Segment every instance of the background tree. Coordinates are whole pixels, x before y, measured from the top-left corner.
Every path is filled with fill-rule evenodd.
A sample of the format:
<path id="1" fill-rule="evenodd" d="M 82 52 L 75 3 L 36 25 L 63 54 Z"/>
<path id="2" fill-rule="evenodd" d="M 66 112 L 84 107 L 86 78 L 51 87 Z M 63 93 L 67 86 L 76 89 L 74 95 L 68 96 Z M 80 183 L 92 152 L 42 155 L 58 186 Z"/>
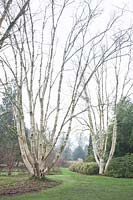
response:
<path id="1" fill-rule="evenodd" d="M 119 156 L 123 156 L 128 153 L 133 153 L 133 105 L 132 101 L 128 98 L 124 98 L 118 103 L 117 110 L 117 136 L 116 149 L 114 155 L 114 156 L 119 157 Z M 112 129 L 112 125 L 110 125 L 110 129 L 109 131 L 110 133 L 108 145 L 108 150 L 111 142 Z"/>
<path id="2" fill-rule="evenodd" d="M 86 150 L 87 154 L 86 152 L 86 157 L 85 161 L 88 162 L 95 162 L 94 154 L 93 151 L 93 147 L 91 137 L 90 137 L 89 141 L 89 145 L 87 147 L 87 152 Z"/>
<path id="3" fill-rule="evenodd" d="M 81 146 L 78 146 L 78 148 L 77 146 L 73 152 L 73 156 L 72 154 L 73 160 L 83 159 L 84 161 L 86 153 L 85 152 Z"/>
<path id="4" fill-rule="evenodd" d="M 132 133 L 133 131 L 133 103 L 129 100 L 125 98 L 126 99 L 122 99 L 118 104 L 117 109 L 117 119 L 118 123 L 117 128 L 118 135 L 117 139 L 117 143 L 116 147 L 115 156 L 123 156 L 127 153 L 133 153 Z"/>
<path id="5" fill-rule="evenodd" d="M 88 156 L 93 156 L 93 149 L 91 136 L 89 140 L 88 152 Z"/>
<path id="6" fill-rule="evenodd" d="M 68 160 L 72 160 L 72 151 L 69 145 L 67 145 L 64 150 L 61 156 L 61 159 L 68 161 Z"/>
<path id="7" fill-rule="evenodd" d="M 126 55 L 124 50 L 123 54 L 121 49 L 121 52 L 116 52 L 116 56 L 114 60 L 108 61 L 102 64 L 101 68 L 97 70 L 93 79 L 92 78 L 92 83 L 94 87 L 92 91 L 86 87 L 85 90 L 85 97 L 82 98 L 86 101 L 88 116 L 88 120 L 84 120 L 85 124 L 87 125 L 91 135 L 92 142 L 95 159 L 99 167 L 99 174 L 103 174 L 107 172 L 106 171 L 113 156 L 115 151 L 117 134 L 118 134 L 117 127 L 117 123 L 122 120 L 117 118 L 118 105 L 118 101 L 122 98 L 124 93 L 128 94 L 128 93 L 132 87 L 131 79 L 130 78 L 129 73 L 131 66 L 131 50 L 130 37 L 128 41 L 128 35 L 124 36 L 129 43 L 128 49 L 126 49 L 127 53 Z M 113 125 L 112 130 L 110 150 L 107 152 L 107 146 L 109 134 L 108 130 L 111 119 L 113 120 Z M 125 59 L 127 60 L 127 65 L 123 67 L 122 55 L 125 55 Z M 95 48 L 94 53 L 95 57 L 94 62 L 95 63 L 97 52 Z M 101 49 L 101 56 L 103 51 L 104 46 Z M 121 42 L 125 40 L 120 40 L 121 36 L 117 39 L 121 41 Z M 115 46 L 120 45 L 118 41 Z M 113 67 L 107 67 L 110 65 Z M 110 78 L 110 74 L 112 75 Z M 121 44 L 122 45 L 125 43 Z"/>
<path id="8" fill-rule="evenodd" d="M 133 129 L 132 127 L 131 134 L 129 140 L 129 153 L 133 153 Z"/>
<path id="9" fill-rule="evenodd" d="M 19 146 L 18 141 L 17 132 L 14 115 L 13 114 L 13 109 L 11 101 L 12 92 L 11 88 L 8 88 L 8 91 L 6 91 L 6 95 L 4 96 L 2 100 L 2 104 L 0 105 L 0 109 L 1 113 L 3 113 L 0 118 L 0 163 L 1 163 L 5 164 L 8 169 L 8 175 L 11 175 L 11 173 L 14 167 L 16 167 L 21 160 L 21 158 Z"/>

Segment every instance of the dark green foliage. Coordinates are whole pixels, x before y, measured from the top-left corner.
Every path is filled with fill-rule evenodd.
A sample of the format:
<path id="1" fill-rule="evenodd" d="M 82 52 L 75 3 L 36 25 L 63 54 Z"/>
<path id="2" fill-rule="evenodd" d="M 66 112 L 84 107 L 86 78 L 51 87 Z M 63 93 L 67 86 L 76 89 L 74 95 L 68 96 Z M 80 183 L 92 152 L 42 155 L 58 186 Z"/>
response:
<path id="1" fill-rule="evenodd" d="M 8 88 L 5 95 L 2 100 L 2 104 L 0 106 L 0 112 L 3 113 L 0 117 L 0 163 L 4 163 L 8 167 L 9 173 L 10 174 L 13 167 L 17 165 L 21 159 L 19 146 L 18 142 L 16 126 L 14 117 L 13 113 L 12 102 L 12 92 L 10 88 Z"/>
<path id="2" fill-rule="evenodd" d="M 91 137 L 90 137 L 88 149 L 88 153 L 85 160 L 87 162 L 95 162 L 95 160 L 93 150 L 92 141 Z"/>
<path id="3" fill-rule="evenodd" d="M 79 163 L 75 163 L 71 165 L 69 169 L 74 172 L 80 173 L 88 175 L 94 175 L 98 174 L 98 167 L 97 163 L 93 162 L 87 162 L 89 163 L 85 162 L 77 162 Z"/>
<path id="4" fill-rule="evenodd" d="M 93 150 L 92 141 L 91 137 L 90 137 L 88 149 L 88 156 L 93 156 Z"/>
<path id="5" fill-rule="evenodd" d="M 117 124 L 118 122 L 117 130 L 118 134 L 117 139 L 117 143 L 116 147 L 115 156 L 122 156 L 128 153 L 133 153 L 133 120 L 133 103 L 128 100 L 123 99 L 118 105 L 117 114 Z"/>
<path id="6" fill-rule="evenodd" d="M 88 149 L 88 156 L 86 158 L 86 162 L 95 162 L 95 160 L 93 151 L 92 140 L 90 136 L 90 139 Z"/>
<path id="7" fill-rule="evenodd" d="M 73 155 L 73 160 L 78 160 L 79 158 L 84 160 L 85 158 L 85 152 L 81 146 L 79 146 L 74 150 Z"/>
<path id="8" fill-rule="evenodd" d="M 125 155 L 128 153 L 133 153 L 133 102 L 132 102 L 129 100 L 124 98 L 124 99 L 119 102 L 117 106 L 117 140 L 116 147 L 114 155 L 116 157 L 120 157 Z M 113 125 L 112 123 L 109 127 L 108 131 L 109 135 L 107 150 L 109 152 L 111 146 L 112 134 L 113 129 Z"/>
<path id="9" fill-rule="evenodd" d="M 111 162 L 110 163 L 107 173 L 106 173 L 108 176 L 126 178 L 133 178 L 133 154 L 129 155 L 127 155 L 123 157 L 119 157 L 113 158 Z"/>
<path id="10" fill-rule="evenodd" d="M 129 150 L 132 154 L 133 152 L 133 128 L 132 128 L 129 140 Z"/>

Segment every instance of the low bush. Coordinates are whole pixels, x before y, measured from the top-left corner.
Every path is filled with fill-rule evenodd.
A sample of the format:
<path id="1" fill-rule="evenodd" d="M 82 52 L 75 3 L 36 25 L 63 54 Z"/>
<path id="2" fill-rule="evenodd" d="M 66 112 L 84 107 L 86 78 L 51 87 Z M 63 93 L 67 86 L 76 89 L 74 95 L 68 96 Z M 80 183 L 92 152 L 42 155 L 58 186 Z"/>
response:
<path id="1" fill-rule="evenodd" d="M 90 175 L 94 175 L 98 174 L 98 167 L 97 163 L 93 162 L 78 162 L 80 163 L 75 163 L 70 166 L 69 169 L 74 172 L 85 174 Z"/>
<path id="2" fill-rule="evenodd" d="M 93 155 L 88 156 L 85 160 L 85 162 L 95 162 L 95 159 Z"/>
<path id="3" fill-rule="evenodd" d="M 127 178 L 133 178 L 133 154 L 129 155 L 127 155 L 123 157 L 117 157 L 112 159 L 112 161 L 111 161 L 108 169 L 106 175 L 114 177 Z"/>

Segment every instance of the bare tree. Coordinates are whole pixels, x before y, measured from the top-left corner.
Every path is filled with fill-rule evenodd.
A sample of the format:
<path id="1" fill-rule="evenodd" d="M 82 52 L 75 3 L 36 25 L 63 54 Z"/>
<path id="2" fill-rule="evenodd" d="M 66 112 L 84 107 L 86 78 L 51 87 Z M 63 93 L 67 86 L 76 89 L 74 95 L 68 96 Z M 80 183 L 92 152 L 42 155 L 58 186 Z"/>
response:
<path id="1" fill-rule="evenodd" d="M 130 76 L 132 59 L 131 56 L 131 50 L 132 43 L 130 35 L 132 32 L 122 31 L 117 38 L 116 44 L 116 49 L 115 55 L 112 60 L 112 58 L 106 60 L 104 52 L 105 52 L 103 47 L 101 47 L 101 58 L 103 61 L 101 66 L 96 72 L 92 80 L 93 90 L 90 89 L 89 86 L 85 87 L 84 94 L 84 99 L 87 106 L 88 118 L 87 120 L 83 119 L 85 125 L 87 126 L 91 136 L 93 148 L 94 156 L 97 163 L 99 167 L 99 174 L 105 174 L 112 158 L 114 154 L 115 150 L 117 135 L 117 104 L 123 97 L 128 96 L 131 90 L 133 84 Z M 109 127 L 112 122 L 113 124 L 112 142 L 109 153 L 107 149 L 109 134 Z M 95 53 L 96 49 L 94 52 L 94 62 L 95 64 L 97 59 Z M 117 51 L 118 47 L 120 51 Z"/>
<path id="2" fill-rule="evenodd" d="M 0 3 L 0 10 L 1 8 L 0 15 L 0 49 L 1 49 L 5 41 L 9 36 L 10 33 L 12 29 L 15 25 L 18 20 L 26 11 L 28 5 L 30 1 L 31 0 L 27 0 L 21 1 L 21 0 L 16 3 L 14 0 L 1 0 Z M 14 9 L 15 6 L 15 11 Z"/>
<path id="3" fill-rule="evenodd" d="M 25 14 L 30 1 L 31 0 L 20 0 L 16 2 L 17 1 L 11 0 L 0 0 L 0 50 L 4 50 L 2 48 L 8 45 L 9 40 L 8 40 L 10 36 L 12 29 L 15 28 L 15 24 L 16 25 L 18 20 Z M 7 113 L 5 112 L 1 113 L 0 112 L 0 117 L 5 114 Z M 2 86 L 2 88 L 4 84 L 1 79 L 2 84 L 1 83 L 0 87 Z M 5 66 L 3 64 L 0 58 L 0 61 L 3 67 Z M 5 41 L 7 40 L 8 42 Z M 17 32 L 17 29 L 16 30 Z"/>
<path id="4" fill-rule="evenodd" d="M 28 6 L 28 10 L 26 15 L 23 15 L 23 19 L 19 20 L 17 24 L 18 29 L 17 33 L 13 28 L 10 38 L 10 43 L 11 45 L 8 53 L 10 52 L 11 58 L 5 55 L 1 56 L 1 66 L 4 72 L 5 78 L 1 79 L 1 83 L 6 90 L 6 84 L 10 84 L 10 79 L 14 79 L 15 94 L 12 100 L 16 122 L 19 143 L 23 160 L 31 175 L 42 177 L 47 173 L 58 159 L 66 144 L 71 131 L 73 118 L 80 113 L 75 110 L 78 104 L 79 100 L 91 78 L 102 64 L 103 62 L 103 57 L 92 67 L 87 77 L 83 88 L 80 86 L 84 78 L 84 74 L 88 72 L 88 67 L 94 59 L 92 56 L 93 48 L 91 47 L 99 46 L 100 42 L 105 40 L 107 34 L 112 28 L 119 17 L 114 17 L 101 32 L 90 34 L 91 24 L 96 17 L 100 15 L 98 5 L 91 7 L 91 2 L 85 1 L 74 13 L 73 20 L 70 20 L 69 27 L 65 27 L 64 13 L 68 11 L 67 8 L 73 5 L 70 0 L 56 1 L 53 0 L 48 2 L 48 4 L 44 3 L 43 11 L 37 14 L 32 12 L 32 7 Z M 112 58 L 121 48 L 116 48 L 116 39 L 104 53 L 105 60 Z M 55 150 L 58 142 L 62 135 L 64 133 L 64 140 L 57 153 Z M 29 126 L 30 133 L 29 135 L 30 145 L 28 144 L 26 135 L 25 126 Z M 52 160 L 50 158 L 54 151 L 56 154 Z M 66 28 L 64 35 L 62 35 L 62 29 Z M 123 41 L 123 49 L 126 44 L 126 41 Z"/>

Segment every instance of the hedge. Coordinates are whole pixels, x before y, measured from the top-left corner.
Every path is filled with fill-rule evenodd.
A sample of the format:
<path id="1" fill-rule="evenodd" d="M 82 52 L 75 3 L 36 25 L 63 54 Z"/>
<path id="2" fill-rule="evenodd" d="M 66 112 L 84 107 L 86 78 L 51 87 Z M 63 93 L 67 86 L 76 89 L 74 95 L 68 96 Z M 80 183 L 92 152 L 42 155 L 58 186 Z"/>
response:
<path id="1" fill-rule="evenodd" d="M 98 170 L 99 172 L 98 167 L 98 166 L 96 162 L 78 162 L 80 163 L 75 163 L 70 166 L 69 169 L 74 172 L 85 174 L 90 175 L 94 175 L 98 174 Z"/>

